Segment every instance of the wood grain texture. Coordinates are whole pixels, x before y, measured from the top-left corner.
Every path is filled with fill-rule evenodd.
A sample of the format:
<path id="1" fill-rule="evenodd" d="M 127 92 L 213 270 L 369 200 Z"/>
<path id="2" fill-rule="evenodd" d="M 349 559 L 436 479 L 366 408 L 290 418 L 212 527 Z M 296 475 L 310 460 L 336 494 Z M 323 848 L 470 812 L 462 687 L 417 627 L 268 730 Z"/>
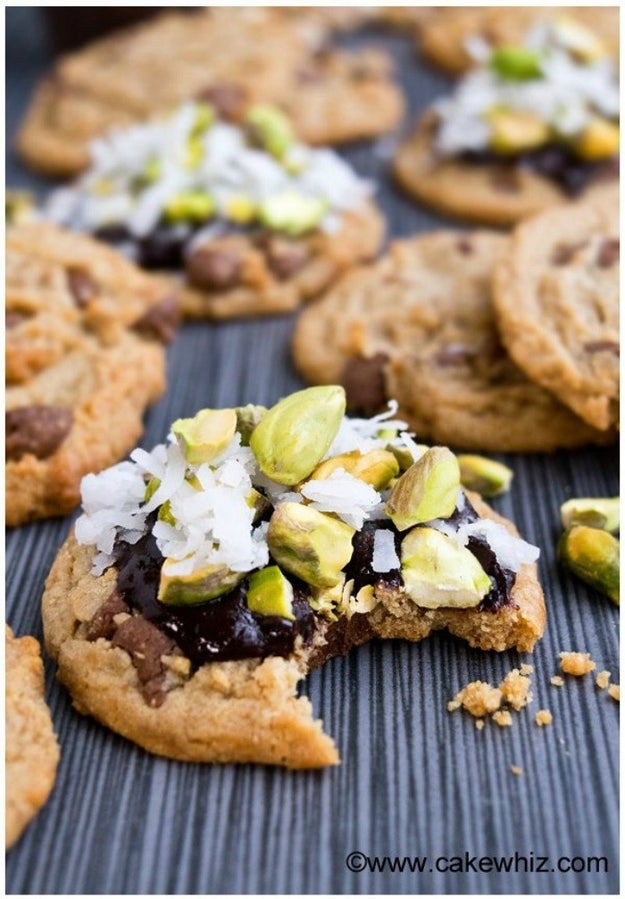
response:
<path id="1" fill-rule="evenodd" d="M 497 510 L 514 520 L 523 534 L 543 548 L 540 571 L 550 614 L 547 634 L 535 653 L 534 702 L 507 730 L 488 725 L 480 734 L 466 715 L 446 713 L 445 704 L 470 679 L 496 681 L 521 660 L 516 654 L 479 653 L 442 634 L 415 646 L 397 642 L 370 644 L 312 674 L 304 687 L 339 747 L 343 762 L 337 769 L 299 774 L 260 768 L 185 765 L 153 757 L 75 712 L 47 663 L 47 692 L 62 751 L 56 787 L 48 803 L 7 858 L 6 886 L 9 893 L 601 893 L 618 891 L 618 706 L 588 678 L 557 689 L 549 685 L 560 649 L 585 649 L 618 680 L 618 614 L 613 606 L 561 571 L 555 559 L 559 503 L 572 496 L 615 493 L 618 482 L 617 451 L 593 450 L 542 457 L 506 457 L 516 472 L 512 491 L 495 503 Z M 169 355 L 169 391 L 148 416 L 144 447 L 161 441 L 172 418 L 191 414 L 202 405 L 269 404 L 300 385 L 288 358 L 292 317 L 232 324 L 186 326 Z M 344 858 L 355 849 L 371 855 L 512 855 L 607 856 L 609 873 L 436 873 L 362 873 L 349 873 Z M 45 578 L 71 523 L 63 519 L 11 531 L 7 537 L 7 616 L 16 633 L 41 636 L 39 604 Z M 35 80 L 46 65 L 46 53 L 35 9 L 12 8 L 7 15 L 8 136 L 13 134 Z M 391 48 L 410 94 L 411 115 L 447 88 L 447 81 L 416 65 L 410 41 L 379 35 L 374 40 Z M 384 180 L 378 196 L 397 236 L 439 225 L 441 221 L 412 205 Z M 354 146 L 346 154 L 361 172 L 380 179 L 388 165 L 383 144 Z M 8 184 L 45 189 L 9 156 Z M 532 721 L 535 710 L 546 707 L 554 714 L 553 726 L 539 730 Z M 523 766 L 524 776 L 511 775 L 510 764 Z"/>

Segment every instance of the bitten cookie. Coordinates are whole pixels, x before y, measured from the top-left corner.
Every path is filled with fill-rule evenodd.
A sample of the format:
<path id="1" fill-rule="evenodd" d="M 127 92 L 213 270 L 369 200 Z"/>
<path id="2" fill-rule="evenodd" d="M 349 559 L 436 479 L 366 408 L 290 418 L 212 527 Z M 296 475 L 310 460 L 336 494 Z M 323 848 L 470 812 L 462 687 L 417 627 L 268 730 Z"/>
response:
<path id="1" fill-rule="evenodd" d="M 474 221 L 507 226 L 539 211 L 596 189 L 596 184 L 615 179 L 618 172 L 619 104 L 618 82 L 604 43 L 575 23 L 556 19 L 533 30 L 525 44 L 507 45 L 495 50 L 484 48 L 479 65 L 460 81 L 451 96 L 438 100 L 422 117 L 413 134 L 398 149 L 394 170 L 398 181 L 409 193 L 440 212 Z"/>
<path id="2" fill-rule="evenodd" d="M 499 7 L 470 7 L 437 9 L 437 15 L 427 18 L 421 28 L 421 51 L 428 60 L 450 74 L 458 75 L 475 65 L 475 59 L 468 50 L 468 41 L 477 38 L 495 47 L 521 43 L 530 29 L 541 21 L 562 16 L 572 17 L 581 24 L 593 30 L 607 45 L 614 58 L 618 58 L 619 38 L 619 12 L 617 7 Z"/>
<path id="3" fill-rule="evenodd" d="M 494 451 L 545 451 L 605 441 L 607 436 L 587 426 L 544 389 L 529 380 L 507 355 L 497 330 L 490 283 L 496 263 L 509 252 L 509 239 L 496 233 L 484 231 L 462 233 L 441 231 L 392 244 L 389 253 L 375 264 L 350 273 L 318 303 L 302 312 L 294 333 L 293 352 L 296 367 L 310 383 L 342 382 L 347 389 L 349 407 L 371 413 L 381 408 L 389 397 L 395 398 L 420 440 L 433 440 L 474 449 Z"/>
<path id="4" fill-rule="evenodd" d="M 7 626 L 5 636 L 6 670 L 5 693 L 5 714 L 6 778 L 5 782 L 6 844 L 7 850 L 15 843 L 27 825 L 46 801 L 54 784 L 59 756 L 59 750 L 49 710 L 45 702 L 43 668 L 38 641 L 29 636 L 15 639 L 11 628 Z"/>
<path id="5" fill-rule="evenodd" d="M 373 637 L 419 640 L 442 628 L 483 649 L 531 651 L 545 628 L 545 606 L 534 563 L 539 553 L 476 497 L 461 490 L 458 459 L 445 447 L 418 447 L 390 411 L 370 421 L 346 419 L 343 388 L 334 386 L 308 389 L 285 398 L 269 410 L 252 406 L 226 410 L 201 410 L 194 418 L 175 421 L 168 443 L 83 481 L 83 514 L 51 569 L 42 603 L 46 644 L 77 707 L 152 752 L 183 760 L 211 762 L 260 762 L 300 769 L 337 763 L 338 751 L 313 716 L 309 699 L 295 697 L 296 683 L 311 669 Z"/>
<path id="6" fill-rule="evenodd" d="M 511 355 L 528 376 L 548 389 L 579 416 L 596 428 L 609 429 L 619 422 L 619 212 L 618 191 L 614 189 L 586 202 L 569 205 L 545 212 L 518 227 L 511 240 L 509 254 L 499 262 L 495 272 L 494 287 L 495 307 L 503 340 Z"/>
<path id="7" fill-rule="evenodd" d="M 169 286 L 143 273 L 111 249 L 91 239 L 65 232 L 49 224 L 34 223 L 8 229 L 7 242 L 6 335 L 6 521 L 10 527 L 38 518 L 69 513 L 78 502 L 80 480 L 86 472 L 108 466 L 134 445 L 142 432 L 142 414 L 164 389 L 164 344 L 173 336 L 179 308 Z"/>
<path id="8" fill-rule="evenodd" d="M 52 73 L 39 85 L 18 137 L 18 150 L 31 166 L 52 175 L 75 175 L 89 165 L 88 143 L 113 127 L 124 127 L 166 113 L 185 101 L 210 97 L 227 116 L 236 118 L 252 102 L 273 102 L 293 117 L 298 136 L 307 142 L 325 144 L 376 136 L 394 129 L 403 111 L 402 95 L 392 80 L 390 59 L 376 51 L 346 52 L 325 49 L 327 30 L 268 9 L 225 9 L 213 8 L 190 12 L 166 12 L 152 21 L 118 32 L 60 59 Z M 162 75 L 166 63 L 167 78 Z"/>
<path id="9" fill-rule="evenodd" d="M 383 220 L 372 200 L 372 184 L 358 177 L 345 161 L 328 149 L 315 150 L 297 142 L 289 119 L 274 106 L 252 105 L 239 127 L 219 118 L 213 103 L 187 103 L 169 118 L 116 133 L 93 146 L 93 166 L 73 187 L 60 189 L 51 196 L 45 214 L 71 228 L 86 229 L 113 243 L 144 267 L 172 272 L 180 283 L 184 313 L 190 317 L 222 318 L 286 312 L 326 289 L 341 273 L 357 262 L 374 256 L 383 237 Z"/>

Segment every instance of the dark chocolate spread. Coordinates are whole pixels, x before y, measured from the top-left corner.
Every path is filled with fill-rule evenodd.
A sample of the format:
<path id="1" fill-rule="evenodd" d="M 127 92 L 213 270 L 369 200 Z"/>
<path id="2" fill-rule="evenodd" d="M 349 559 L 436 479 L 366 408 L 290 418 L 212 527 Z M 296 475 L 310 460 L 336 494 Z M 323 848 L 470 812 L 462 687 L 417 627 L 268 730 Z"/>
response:
<path id="1" fill-rule="evenodd" d="M 249 611 L 246 600 L 246 580 L 223 596 L 208 602 L 186 606 L 169 606 L 158 601 L 157 595 L 163 559 L 150 530 L 134 546 L 118 540 L 115 546 L 118 591 L 128 605 L 173 639 L 184 654 L 197 667 L 207 662 L 264 657 L 270 655 L 288 656 L 293 650 L 296 637 L 301 634 L 305 644 L 310 643 L 315 629 L 315 616 L 307 600 L 307 588 L 300 582 L 293 581 L 294 593 L 293 609 L 295 621 L 272 616 L 262 616 Z"/>
<path id="2" fill-rule="evenodd" d="M 526 168 L 554 182 L 571 197 L 581 194 L 592 181 L 618 176 L 618 158 L 593 162 L 582 160 L 566 147 L 559 145 L 549 145 L 538 149 L 507 157 L 490 151 L 468 151 L 460 155 L 462 160 L 476 165 L 496 165 L 502 172 L 507 169 Z"/>

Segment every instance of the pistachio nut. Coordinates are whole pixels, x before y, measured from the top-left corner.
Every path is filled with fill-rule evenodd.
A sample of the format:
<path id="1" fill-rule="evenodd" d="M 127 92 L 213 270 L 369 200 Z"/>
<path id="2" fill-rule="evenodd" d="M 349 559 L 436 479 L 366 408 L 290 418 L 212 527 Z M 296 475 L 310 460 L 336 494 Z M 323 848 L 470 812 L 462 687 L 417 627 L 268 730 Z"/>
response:
<path id="1" fill-rule="evenodd" d="M 188 464 L 200 464 L 210 461 L 221 453 L 228 445 L 234 436 L 237 422 L 236 410 L 232 409 L 205 409 L 198 412 L 193 418 L 179 419 L 173 423 L 172 430 Z"/>
<path id="2" fill-rule="evenodd" d="M 342 387 L 333 385 L 308 388 L 287 396 L 266 412 L 251 434 L 249 443 L 261 469 L 265 475 L 281 484 L 292 486 L 306 478 L 319 463 L 329 448 L 338 432 L 345 410 L 345 393 Z"/>
<path id="3" fill-rule="evenodd" d="M 427 608 L 449 607 L 454 608 L 469 608 L 477 606 L 491 590 L 491 582 L 489 576 L 482 568 L 475 556 L 465 547 L 458 544 L 451 538 L 432 528 L 416 527 L 407 534 L 401 544 L 402 577 L 407 595 L 418 605 Z"/>
<path id="4" fill-rule="evenodd" d="M 286 190 L 264 199 L 260 205 L 258 212 L 260 222 L 268 228 L 282 232 L 291 237 L 297 238 L 316 228 L 324 217 L 328 209 L 328 201 L 291 190 Z"/>
<path id="5" fill-rule="evenodd" d="M 247 605 L 252 612 L 262 615 L 275 616 L 292 620 L 296 620 L 293 611 L 293 602 L 294 594 L 292 585 L 283 574 L 278 566 L 273 565 L 264 568 L 251 575 L 248 582 L 247 599 Z"/>
<path id="6" fill-rule="evenodd" d="M 341 603 L 345 579 L 343 575 L 337 584 L 331 587 L 312 587 L 308 602 L 316 613 L 330 620 L 336 620 L 338 616 L 337 609 Z"/>
<path id="7" fill-rule="evenodd" d="M 158 600 L 164 604 L 171 605 L 188 605 L 200 603 L 216 598 L 230 591 L 245 577 L 245 573 L 232 571 L 225 565 L 210 565 L 188 575 L 171 575 L 170 570 L 176 563 L 170 559 L 166 559 L 162 565 L 158 595 Z"/>
<path id="8" fill-rule="evenodd" d="M 349 561 L 353 553 L 352 540 L 355 530 L 339 520 L 300 503 L 287 502 L 279 505 L 275 510 L 270 520 L 267 535 L 267 540 L 271 556 L 282 568 L 315 587 L 333 587 L 343 579 L 342 570 Z"/>
<path id="9" fill-rule="evenodd" d="M 502 155 L 515 154 L 544 145 L 550 137 L 549 127 L 538 115 L 531 111 L 497 108 L 492 110 L 488 116 L 490 128 L 490 149 L 494 152 Z"/>
<path id="10" fill-rule="evenodd" d="M 415 459 L 410 449 L 406 446 L 398 446 L 391 444 L 387 444 L 386 450 L 392 453 L 397 461 L 401 472 L 407 471 L 414 463 Z M 422 447 L 423 451 L 427 450 L 427 447 Z"/>
<path id="11" fill-rule="evenodd" d="M 30 192 L 24 191 L 7 190 L 5 198 L 5 217 L 7 224 L 12 225 L 22 224 L 31 220 L 34 216 L 36 205 L 34 197 Z"/>
<path id="12" fill-rule="evenodd" d="M 618 496 L 611 498 L 574 498 L 562 504 L 560 510 L 562 526 L 566 529 L 574 525 L 584 525 L 614 533 L 620 531 L 620 501 Z"/>
<path id="13" fill-rule="evenodd" d="M 167 222 L 171 224 L 184 223 L 201 223 L 212 217 L 216 208 L 213 198 L 207 193 L 200 191 L 189 191 L 180 193 L 171 198 L 165 207 L 164 216 Z"/>
<path id="14" fill-rule="evenodd" d="M 282 160 L 295 141 L 294 133 L 289 120 L 279 109 L 270 105 L 258 104 L 250 108 L 245 119 L 245 126 L 248 137 L 252 143 L 259 145 L 277 159 Z"/>
<path id="15" fill-rule="evenodd" d="M 265 406 L 249 404 L 243 407 L 235 407 L 236 419 L 236 431 L 241 435 L 241 446 L 249 446 L 249 440 L 252 432 L 264 416 L 267 411 Z"/>
<path id="16" fill-rule="evenodd" d="M 342 468 L 352 476 L 361 480 L 370 485 L 379 491 L 386 489 L 391 480 L 399 474 L 399 465 L 394 455 L 386 450 L 374 450 L 364 453 L 357 450 L 335 456 L 321 463 L 310 476 L 311 480 L 323 480 L 329 477 L 336 470 Z"/>
<path id="17" fill-rule="evenodd" d="M 184 163 L 185 167 L 192 171 L 199 168 L 204 158 L 205 148 L 203 141 L 200 137 L 191 136 L 187 141 Z"/>
<path id="18" fill-rule="evenodd" d="M 620 572 L 620 541 L 606 531 L 584 525 L 574 525 L 565 531 L 560 541 L 559 548 L 560 559 L 566 567 L 592 587 L 610 598 L 616 605 L 620 604 L 619 576 Z"/>
<path id="19" fill-rule="evenodd" d="M 620 129 L 617 123 L 601 117 L 595 117 L 587 125 L 576 140 L 574 146 L 576 152 L 583 160 L 591 162 L 607 159 L 618 154 L 620 143 Z"/>
<path id="20" fill-rule="evenodd" d="M 446 447 L 432 447 L 400 477 L 393 487 L 385 511 L 398 529 L 403 531 L 417 524 L 437 518 L 448 518 L 455 510 L 460 484 L 460 473 L 458 461 L 455 455 Z"/>
<path id="21" fill-rule="evenodd" d="M 215 121 L 216 117 L 216 113 L 214 108 L 211 104 L 204 102 L 197 102 L 195 117 L 191 132 L 192 137 L 197 137 L 203 135 L 212 125 Z"/>
<path id="22" fill-rule="evenodd" d="M 176 520 L 171 510 L 171 502 L 167 499 L 159 508 L 157 518 L 162 521 L 175 527 Z"/>
<path id="23" fill-rule="evenodd" d="M 249 224 L 255 219 L 257 208 L 253 200 L 242 195 L 230 197 L 225 204 L 225 214 L 226 218 L 238 224 Z"/>
<path id="24" fill-rule="evenodd" d="M 501 77 L 514 80 L 527 80 L 541 77 L 540 57 L 537 53 L 520 46 L 502 46 L 493 51 L 490 58 L 490 66 Z"/>
<path id="25" fill-rule="evenodd" d="M 151 477 L 146 485 L 144 497 L 144 503 L 148 503 L 156 491 L 159 487 L 161 483 L 160 479 L 155 477 Z"/>
<path id="26" fill-rule="evenodd" d="M 503 464 L 483 456 L 459 454 L 457 457 L 460 469 L 460 482 L 466 488 L 474 491 L 485 497 L 493 497 L 508 491 L 513 477 L 513 471 Z"/>
<path id="27" fill-rule="evenodd" d="M 260 492 L 252 488 L 251 492 L 246 499 L 246 503 L 249 507 L 254 509 L 253 523 L 257 522 L 269 508 L 271 504 L 269 500 Z"/>

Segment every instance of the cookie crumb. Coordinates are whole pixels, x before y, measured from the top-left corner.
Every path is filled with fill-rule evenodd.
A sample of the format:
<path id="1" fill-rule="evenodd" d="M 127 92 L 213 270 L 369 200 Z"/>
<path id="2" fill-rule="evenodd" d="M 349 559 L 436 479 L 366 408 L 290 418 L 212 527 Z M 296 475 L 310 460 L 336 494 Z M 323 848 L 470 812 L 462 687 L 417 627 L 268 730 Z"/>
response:
<path id="1" fill-rule="evenodd" d="M 451 713 L 461 707 L 461 702 L 457 699 L 452 699 L 447 704 L 447 711 Z"/>
<path id="2" fill-rule="evenodd" d="M 458 707 L 457 703 L 463 707 L 467 712 L 475 717 L 483 717 L 499 709 L 502 702 L 503 695 L 501 690 L 485 682 L 477 680 L 465 686 L 447 706 L 450 711 Z"/>
<path id="3" fill-rule="evenodd" d="M 545 709 L 540 709 L 536 714 L 535 718 L 536 724 L 541 727 L 549 725 L 553 722 L 553 717 L 550 711 Z"/>
<path id="4" fill-rule="evenodd" d="M 176 674 L 184 678 L 189 677 L 191 670 L 191 663 L 189 659 L 183 656 L 175 655 L 162 655 L 161 660 L 162 664 L 175 674 Z"/>
<path id="5" fill-rule="evenodd" d="M 493 714 L 492 718 L 499 727 L 507 727 L 512 726 L 512 716 L 510 712 L 506 710 L 499 710 Z"/>
<path id="6" fill-rule="evenodd" d="M 559 652 L 561 670 L 565 673 L 576 677 L 580 677 L 594 670 L 596 666 L 590 657 L 590 653 L 576 652 Z"/>
<path id="7" fill-rule="evenodd" d="M 532 695 L 530 691 L 531 682 L 530 678 L 520 672 L 516 667 L 507 675 L 501 683 L 499 688 L 505 700 L 517 711 L 529 704 L 532 700 Z"/>
<path id="8" fill-rule="evenodd" d="M 522 767 L 515 765 L 510 765 L 510 770 L 514 775 L 518 776 L 522 776 L 524 772 Z"/>
<path id="9" fill-rule="evenodd" d="M 608 693 L 611 698 L 620 703 L 620 685 L 616 684 L 613 684 L 608 687 Z"/>
<path id="10" fill-rule="evenodd" d="M 550 683 L 554 686 L 558 687 L 562 687 L 564 684 L 564 680 L 561 676 L 557 675 L 553 675 L 550 680 Z"/>
<path id="11" fill-rule="evenodd" d="M 597 687 L 601 689 L 607 689 L 611 675 L 610 671 L 604 670 L 598 673 L 595 682 Z"/>
<path id="12" fill-rule="evenodd" d="M 520 667 L 520 671 L 521 675 L 528 675 L 534 672 L 534 666 L 526 663 L 523 663 Z"/>
<path id="13" fill-rule="evenodd" d="M 481 731 L 484 728 L 485 724 L 485 720 L 482 718 L 477 718 L 475 721 L 475 725 L 476 729 Z"/>

